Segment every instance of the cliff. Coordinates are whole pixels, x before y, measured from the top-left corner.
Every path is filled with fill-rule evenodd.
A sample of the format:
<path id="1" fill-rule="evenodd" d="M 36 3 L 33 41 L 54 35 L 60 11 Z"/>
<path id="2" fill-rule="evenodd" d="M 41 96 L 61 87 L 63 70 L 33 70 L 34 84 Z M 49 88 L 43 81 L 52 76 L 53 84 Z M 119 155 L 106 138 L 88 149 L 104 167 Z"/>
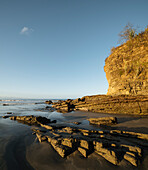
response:
<path id="1" fill-rule="evenodd" d="M 112 54 L 105 60 L 105 64 L 104 68 L 109 85 L 108 91 L 107 95 L 102 95 L 86 96 L 80 99 L 72 100 L 61 101 L 57 103 L 53 103 L 53 107 L 58 110 L 63 112 L 67 112 L 75 110 L 87 111 L 104 113 L 127 114 L 146 116 L 148 116 L 148 58 L 148 27 L 144 32 L 140 33 L 130 40 L 123 44 L 118 47 L 112 49 Z"/>
<path id="2" fill-rule="evenodd" d="M 108 81 L 109 85 L 107 95 L 119 95 L 123 94 L 132 95 L 148 95 L 148 28 L 146 28 L 145 32 L 141 33 L 140 33 L 132 39 L 127 41 L 127 42 L 118 47 L 112 49 L 112 53 L 105 61 L 104 71 L 106 72 L 106 77 Z"/>

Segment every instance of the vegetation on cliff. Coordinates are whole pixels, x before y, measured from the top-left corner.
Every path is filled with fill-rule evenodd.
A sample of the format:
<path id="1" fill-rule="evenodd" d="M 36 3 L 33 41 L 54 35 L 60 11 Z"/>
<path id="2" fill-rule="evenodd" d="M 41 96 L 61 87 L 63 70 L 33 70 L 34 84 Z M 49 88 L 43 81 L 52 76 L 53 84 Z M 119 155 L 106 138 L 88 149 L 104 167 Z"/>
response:
<path id="1" fill-rule="evenodd" d="M 105 60 L 105 64 L 104 68 L 109 85 L 108 91 L 107 95 L 119 95 L 123 94 L 138 95 L 148 95 L 148 43 L 148 27 L 147 27 L 144 32 L 142 32 L 138 34 L 134 34 L 133 38 L 129 38 L 125 43 L 111 50 L 111 55 Z"/>

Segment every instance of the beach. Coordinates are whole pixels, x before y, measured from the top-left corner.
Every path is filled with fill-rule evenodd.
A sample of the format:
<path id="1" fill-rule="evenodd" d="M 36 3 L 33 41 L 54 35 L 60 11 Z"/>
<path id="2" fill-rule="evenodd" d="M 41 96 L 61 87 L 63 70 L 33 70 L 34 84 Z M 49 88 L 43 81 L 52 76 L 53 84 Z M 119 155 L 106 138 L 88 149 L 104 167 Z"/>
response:
<path id="1" fill-rule="evenodd" d="M 59 155 L 53 148 L 49 143 L 45 142 L 39 143 L 39 142 L 35 135 L 32 134 L 32 129 L 36 126 L 30 126 L 11 120 L 8 118 L 6 119 L 0 118 L 0 169 L 5 170 L 9 170 L 16 169 L 14 170 L 27 169 L 31 169 L 29 170 L 35 169 L 39 170 L 48 169 L 65 170 L 82 169 L 88 169 L 92 170 L 97 169 L 132 169 L 136 169 L 147 170 L 148 164 L 148 147 L 143 147 L 143 157 L 140 164 L 136 167 L 132 165 L 128 162 L 123 159 L 118 166 L 114 165 L 107 161 L 102 157 L 95 153 L 95 152 L 89 155 L 88 158 L 84 158 L 78 151 L 76 151 L 69 155 L 65 158 L 60 157 Z M 102 127 L 101 129 L 112 129 L 125 130 L 133 132 L 142 133 L 147 133 L 148 129 L 147 118 L 142 118 L 137 116 L 123 115 L 119 115 L 100 113 L 95 113 L 78 111 L 74 112 L 66 113 L 62 114 L 56 112 L 48 113 L 49 112 L 37 114 L 43 116 L 40 114 L 47 115 L 51 115 L 51 118 L 55 119 L 59 117 L 59 123 L 61 120 L 64 124 L 75 122 L 81 122 L 81 125 L 74 125 L 75 127 L 91 129 L 100 129 L 100 128 L 96 126 L 90 125 L 87 119 L 91 117 L 101 117 L 116 116 L 118 120 L 118 124 L 106 128 Z"/>

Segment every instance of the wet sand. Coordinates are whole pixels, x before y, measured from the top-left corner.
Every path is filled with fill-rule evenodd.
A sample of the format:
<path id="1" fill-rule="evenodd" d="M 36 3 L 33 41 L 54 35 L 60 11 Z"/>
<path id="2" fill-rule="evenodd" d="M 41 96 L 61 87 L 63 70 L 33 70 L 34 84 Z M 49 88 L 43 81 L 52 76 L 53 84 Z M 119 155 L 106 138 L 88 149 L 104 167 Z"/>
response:
<path id="1" fill-rule="evenodd" d="M 122 170 L 126 169 L 137 170 L 135 169 L 142 170 L 148 170 L 148 148 L 144 148 L 144 156 L 142 162 L 138 168 L 133 166 L 128 162 L 123 159 L 118 167 L 108 162 L 103 158 L 93 153 L 87 158 L 83 158 L 78 151 L 77 151 L 70 155 L 66 158 L 61 158 L 57 153 L 51 146 L 50 144 L 46 143 L 39 143 L 34 135 L 32 135 L 31 127 L 14 121 L 7 120 L 8 124 L 4 124 L 0 122 L 0 169 L 5 170 L 13 170 L 11 169 L 20 170 L 30 170 L 34 169 L 39 170 L 72 170 L 76 169 L 93 170 L 97 169 L 104 170 L 114 170 L 118 169 Z M 127 130 L 144 133 L 148 133 L 148 119 L 146 118 L 134 117 L 126 115 L 118 115 L 104 114 L 84 112 L 77 112 L 73 113 L 67 113 L 63 115 L 65 118 L 66 122 L 83 121 L 86 123 L 79 125 L 75 126 L 88 127 L 86 119 L 90 117 L 115 116 L 118 118 L 118 124 L 113 126 L 112 125 L 112 129 L 122 129 Z"/>

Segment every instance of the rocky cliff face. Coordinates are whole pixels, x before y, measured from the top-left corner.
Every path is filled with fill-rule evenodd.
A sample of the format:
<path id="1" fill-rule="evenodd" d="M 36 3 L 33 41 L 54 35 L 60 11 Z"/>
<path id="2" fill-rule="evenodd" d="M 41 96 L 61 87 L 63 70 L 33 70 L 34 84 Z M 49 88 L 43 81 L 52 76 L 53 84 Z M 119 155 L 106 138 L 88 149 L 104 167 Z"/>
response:
<path id="1" fill-rule="evenodd" d="M 80 99 L 63 101 L 57 103 L 53 103 L 53 107 L 59 111 L 65 112 L 74 111 L 72 110 L 88 111 L 102 113 L 128 114 L 144 116 L 148 116 L 148 58 L 148 27 L 144 32 L 137 35 L 134 39 L 130 40 L 118 47 L 112 49 L 112 54 L 106 59 L 105 64 L 104 71 L 105 69 L 107 79 L 109 84 L 108 95 L 102 95 L 86 96 Z"/>
<path id="2" fill-rule="evenodd" d="M 112 53 L 105 61 L 105 66 L 104 68 L 109 85 L 108 91 L 107 95 L 119 95 L 123 94 L 134 95 L 148 95 L 148 28 L 144 31 L 146 32 L 141 33 L 138 35 L 133 39 L 128 41 L 122 45 L 113 49 L 112 48 Z"/>

